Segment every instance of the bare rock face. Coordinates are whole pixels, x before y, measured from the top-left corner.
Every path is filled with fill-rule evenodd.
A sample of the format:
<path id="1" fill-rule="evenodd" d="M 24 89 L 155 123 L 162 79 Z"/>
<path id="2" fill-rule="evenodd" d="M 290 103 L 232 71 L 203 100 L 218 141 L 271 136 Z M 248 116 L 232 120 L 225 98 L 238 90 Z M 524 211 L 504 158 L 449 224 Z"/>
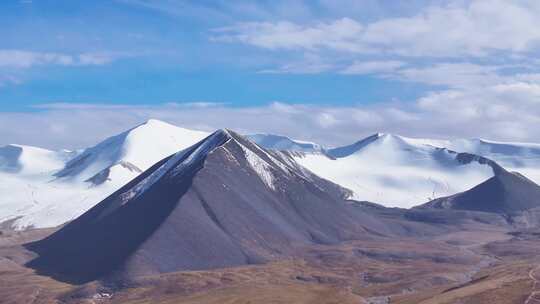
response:
<path id="1" fill-rule="evenodd" d="M 533 226 L 538 224 L 540 204 L 540 186 L 518 173 L 511 172 L 501 169 L 495 176 L 478 185 L 467 191 L 451 196 L 436 199 L 420 207 L 419 209 L 446 209 L 476 211 L 499 214 L 507 218 L 509 222 L 514 223 L 520 226 Z"/>
<path id="2" fill-rule="evenodd" d="M 40 272 L 65 281 L 81 283 L 113 275 L 125 278 L 142 275 L 185 270 L 208 269 L 264 262 L 287 254 L 298 244 L 331 243 L 380 235 L 395 233 L 386 223 L 345 201 L 348 191 L 311 173 L 297 164 L 285 153 L 267 151 L 231 131 L 219 130 L 197 144 L 159 162 L 71 223 L 44 240 L 28 244 L 28 248 L 38 253 L 39 257 L 27 264 Z"/>

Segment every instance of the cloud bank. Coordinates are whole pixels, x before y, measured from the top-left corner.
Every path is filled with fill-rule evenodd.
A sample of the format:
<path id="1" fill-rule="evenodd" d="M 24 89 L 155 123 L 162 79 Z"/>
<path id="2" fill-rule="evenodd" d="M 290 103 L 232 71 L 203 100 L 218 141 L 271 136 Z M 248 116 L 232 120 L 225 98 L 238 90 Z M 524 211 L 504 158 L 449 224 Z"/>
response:
<path id="1" fill-rule="evenodd" d="M 43 105 L 38 112 L 12 113 L 0 113 L 0 144 L 14 143 L 34 145 L 53 149 L 86 147 L 110 136 L 130 128 L 150 118 L 161 119 L 182 127 L 210 131 L 220 128 L 229 128 L 242 133 L 258 133 L 262 132 L 282 134 L 295 138 L 315 141 L 327 145 L 349 144 L 375 132 L 386 132 L 415 137 L 444 138 L 474 138 L 479 137 L 500 140 L 540 142 L 540 134 L 534 130 L 540 129 L 540 85 L 500 85 L 480 90 L 452 90 L 430 94 L 413 103 L 391 103 L 368 106 L 353 106 L 339 107 L 275 102 L 264 106 L 248 107 L 233 107 L 221 104 L 203 103 L 150 105 L 146 106 L 134 105 L 58 104 Z M 521 102 L 510 105 L 507 101 L 507 96 L 521 96 Z"/>
<path id="2" fill-rule="evenodd" d="M 540 41 L 540 33 L 536 30 L 540 11 L 540 3 L 536 1 L 524 1 L 481 0 L 477 1 L 453 1 L 441 6 L 430 6 L 410 17 L 383 18 L 372 22 L 363 22 L 347 17 L 329 21 L 306 24 L 300 24 L 288 21 L 264 22 L 246 22 L 216 29 L 213 39 L 217 41 L 232 42 L 240 42 L 267 49 L 295 49 L 312 50 L 323 49 L 356 53 L 382 53 L 406 56 L 450 57 L 475 56 L 485 56 L 498 51 L 524 52 L 538 48 Z"/>

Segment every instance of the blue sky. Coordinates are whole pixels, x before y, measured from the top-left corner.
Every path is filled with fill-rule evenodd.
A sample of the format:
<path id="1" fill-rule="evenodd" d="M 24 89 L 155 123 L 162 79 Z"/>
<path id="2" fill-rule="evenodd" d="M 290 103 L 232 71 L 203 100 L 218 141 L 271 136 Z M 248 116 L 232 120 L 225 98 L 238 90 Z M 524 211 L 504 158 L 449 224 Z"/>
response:
<path id="1" fill-rule="evenodd" d="M 54 60 L 5 67 L 3 86 L 0 92 L 1 111 L 19 111 L 32 110 L 29 106 L 57 102 L 88 103 L 155 104 L 173 102 L 190 102 L 199 101 L 225 103 L 237 106 L 267 104 L 274 101 L 295 103 L 351 104 L 381 102 L 394 99 L 413 100 L 421 94 L 421 85 L 405 84 L 394 81 L 382 81 L 368 75 L 337 75 L 333 73 L 264 73 L 286 63 L 280 54 L 248 45 L 212 41 L 217 29 L 245 22 L 281 20 L 273 11 L 278 10 L 290 20 L 304 20 L 308 22 L 314 18 L 327 18 L 323 7 L 315 5 L 308 6 L 297 13 L 288 12 L 284 4 L 272 5 L 270 1 L 253 4 L 238 1 L 237 6 L 252 6 L 252 8 L 235 8 L 235 4 L 217 1 L 195 1 L 191 2 L 173 1 L 5 1 L 0 4 L 2 49 L 29 52 L 28 56 L 52 54 L 74 57 L 84 54 L 97 57 L 96 62 L 63 64 Z M 303 52 L 289 52 L 291 60 L 303 56 Z M 373 16 L 365 13 L 367 19 Z"/>
<path id="2" fill-rule="evenodd" d="M 165 119 L 182 126 L 210 130 L 219 127 L 233 127 L 245 132 L 274 132 L 331 144 L 344 143 L 378 131 L 425 137 L 481 137 L 519 141 L 540 141 L 540 134 L 535 131 L 540 125 L 540 32 L 540 5 L 537 1 L 465 0 L 354 1 L 350 0 L 276 1 L 234 1 L 128 0 L 88 1 L 9 0 L 0 2 L 0 128 L 0 144 L 11 142 L 41 145 L 53 148 L 83 146 L 150 117 Z M 77 124 L 82 118 L 86 124 L 98 124 L 104 127 L 93 131 Z M 24 130 L 13 131 L 12 124 L 24 124 Z M 118 106 L 122 106 L 123 114 L 116 118 Z M 262 119 L 279 115 L 283 120 Z M 259 115 L 248 120 L 245 115 Z"/>

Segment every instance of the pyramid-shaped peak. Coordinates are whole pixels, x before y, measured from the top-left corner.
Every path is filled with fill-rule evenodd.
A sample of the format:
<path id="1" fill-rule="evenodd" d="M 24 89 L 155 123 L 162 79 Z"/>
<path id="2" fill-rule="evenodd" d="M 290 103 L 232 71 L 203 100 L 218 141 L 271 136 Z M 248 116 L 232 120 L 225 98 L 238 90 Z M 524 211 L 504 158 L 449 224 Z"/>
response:
<path id="1" fill-rule="evenodd" d="M 501 170 L 498 174 L 478 185 L 464 192 L 451 196 L 436 199 L 421 206 L 421 208 L 452 209 L 488 212 L 512 215 L 518 214 L 523 211 L 540 207 L 540 187 L 532 181 L 518 173 Z"/>
<path id="2" fill-rule="evenodd" d="M 216 147 L 222 145 L 226 142 L 231 139 L 235 139 L 242 136 L 229 129 L 218 129 L 211 134 L 203 140 L 202 140 L 200 144 L 204 145 L 208 143 L 208 144 L 212 144 Z"/>

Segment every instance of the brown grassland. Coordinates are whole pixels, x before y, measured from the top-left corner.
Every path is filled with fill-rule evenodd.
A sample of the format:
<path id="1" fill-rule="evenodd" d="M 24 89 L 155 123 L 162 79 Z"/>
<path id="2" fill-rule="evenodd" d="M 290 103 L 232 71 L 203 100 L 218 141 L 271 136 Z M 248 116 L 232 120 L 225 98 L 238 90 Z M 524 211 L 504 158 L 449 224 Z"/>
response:
<path id="1" fill-rule="evenodd" d="M 372 303 L 428 304 L 435 303 L 520 303 L 529 304 L 540 303 L 535 297 L 535 292 L 540 292 L 540 284 L 535 284 L 540 277 L 540 260 L 536 257 L 540 242 L 540 234 L 534 232 L 510 233 L 505 230 L 487 226 L 482 229 L 458 232 L 435 238 L 417 239 L 378 239 L 345 243 L 335 246 L 303 246 L 292 258 L 259 265 L 253 265 L 207 271 L 188 271 L 143 277 L 114 288 L 96 282 L 75 286 L 38 275 L 23 265 L 34 256 L 22 247 L 22 243 L 42 237 L 51 232 L 36 230 L 22 233 L 4 232 L 0 240 L 0 303 L 131 303 L 136 304 L 217 303 Z"/>

